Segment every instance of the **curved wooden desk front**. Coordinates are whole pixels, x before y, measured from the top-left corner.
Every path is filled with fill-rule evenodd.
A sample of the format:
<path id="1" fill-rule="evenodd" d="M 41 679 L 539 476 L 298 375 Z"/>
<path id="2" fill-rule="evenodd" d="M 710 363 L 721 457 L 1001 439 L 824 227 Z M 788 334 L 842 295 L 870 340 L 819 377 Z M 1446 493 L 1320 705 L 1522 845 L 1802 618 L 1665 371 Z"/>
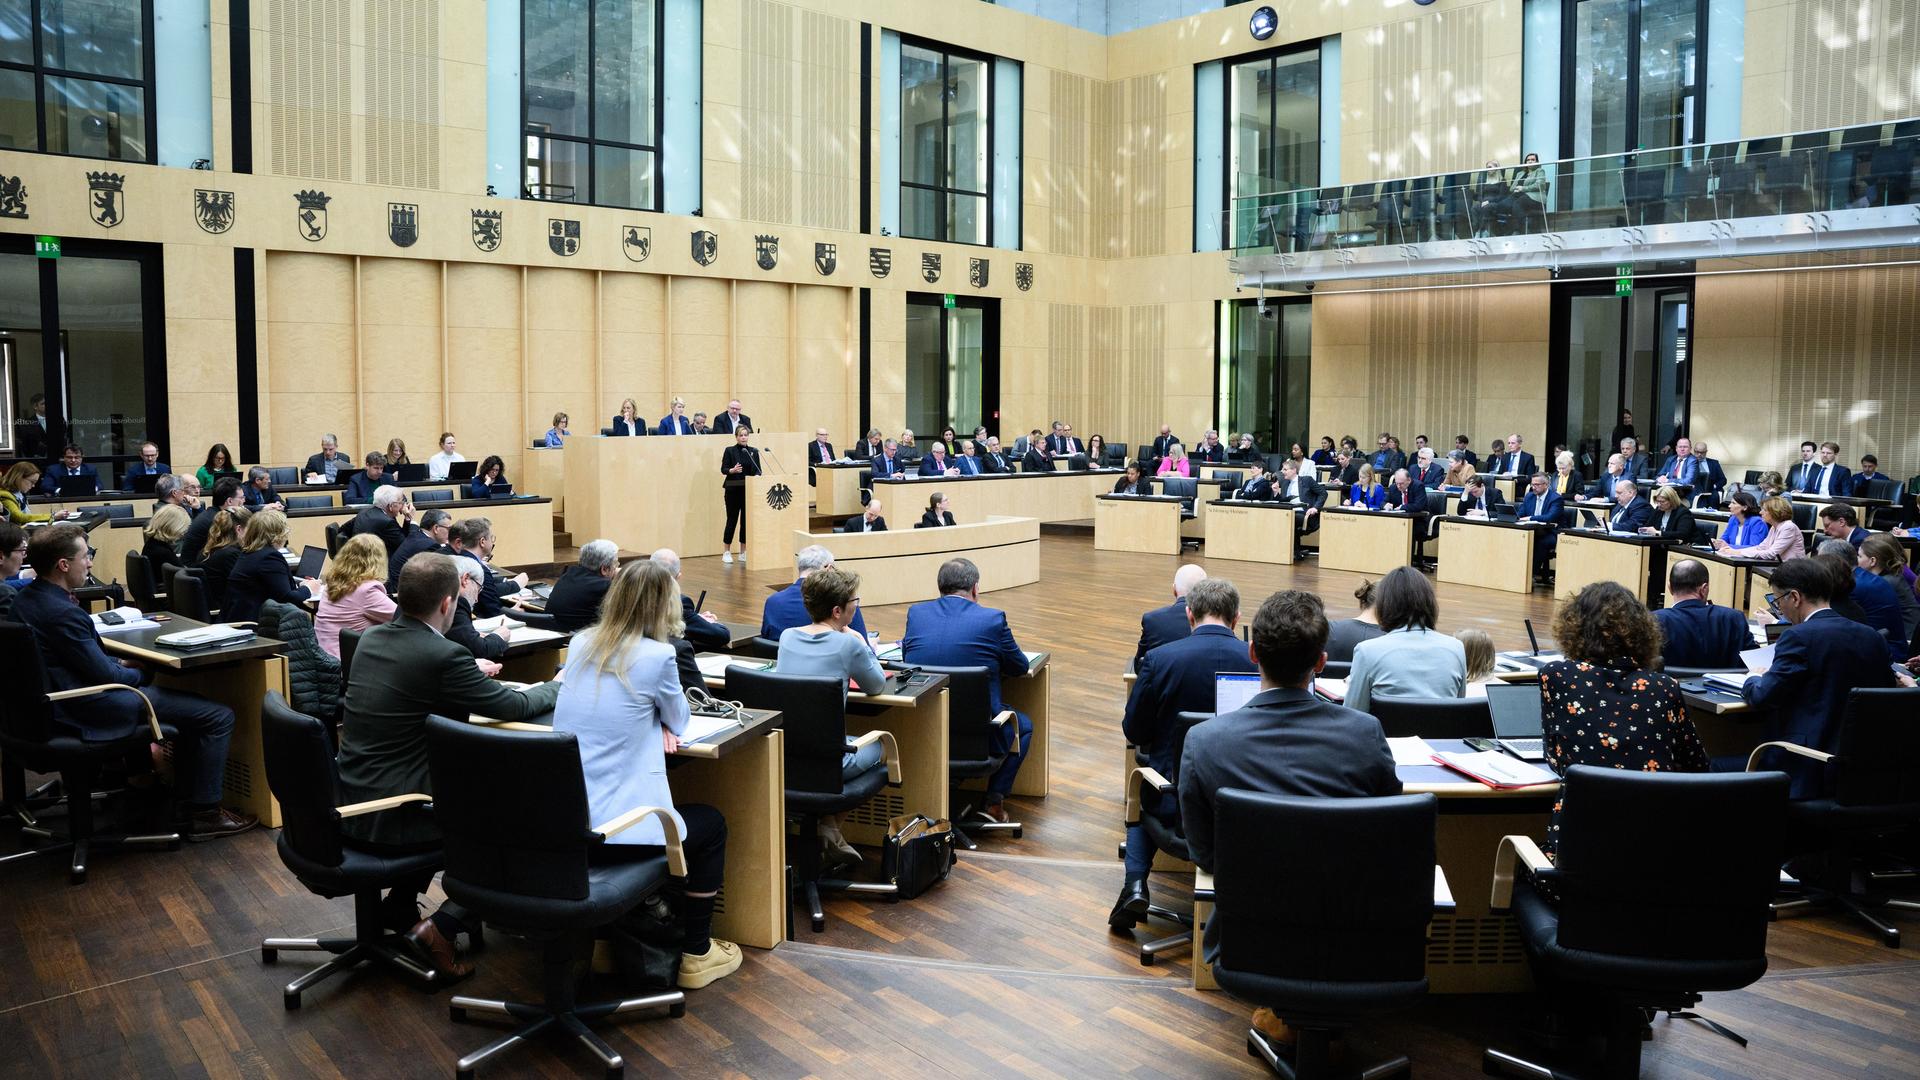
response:
<path id="1" fill-rule="evenodd" d="M 905 527 L 875 533 L 823 534 L 792 531 L 792 553 L 817 544 L 832 552 L 837 566 L 860 574 L 861 603 L 867 607 L 918 602 L 938 598 L 937 576 L 940 565 L 955 557 L 967 557 L 980 568 L 982 593 L 1036 583 L 1039 576 L 1039 522 L 1036 518 L 991 516 L 982 521 L 948 527 L 916 529 L 910 527 L 911 518 L 902 513 L 895 520 Z"/>

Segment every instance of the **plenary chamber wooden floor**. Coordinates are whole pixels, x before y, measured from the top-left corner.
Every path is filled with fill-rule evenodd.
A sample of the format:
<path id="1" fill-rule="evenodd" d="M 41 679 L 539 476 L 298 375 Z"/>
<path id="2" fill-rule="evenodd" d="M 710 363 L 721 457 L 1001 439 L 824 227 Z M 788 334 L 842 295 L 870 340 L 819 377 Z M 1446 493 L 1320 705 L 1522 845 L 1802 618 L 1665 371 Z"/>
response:
<path id="1" fill-rule="evenodd" d="M 1140 612 L 1167 602 L 1178 556 L 1097 551 L 1085 535 L 1041 537 L 1039 583 L 986 594 L 985 603 L 1006 610 L 1022 647 L 1052 653 L 1051 793 L 1009 800 L 1025 838 L 982 837 L 944 885 L 905 905 L 830 896 L 827 929 L 768 951 L 753 949 L 738 974 L 690 994 L 684 1019 L 633 1018 L 596 1027 L 643 1077 L 1258 1077 L 1269 1073 L 1244 1051 L 1248 1007 L 1222 993 L 1192 990 L 1189 959 L 1176 950 L 1149 968 L 1138 964 L 1136 940 L 1109 935 L 1104 919 L 1119 886 L 1121 674 L 1135 646 Z M 323 984 L 297 1013 L 282 1010 L 280 989 L 306 959 L 260 964 L 262 937 L 336 934 L 351 926 L 351 901 L 315 898 L 281 867 L 266 829 L 169 853 L 102 853 L 87 885 L 71 888 L 58 858 L 7 867 L 0 894 L 0 1076 L 443 1077 L 482 1031 L 448 1022 L 446 998 L 377 973 L 355 973 Z M 1811 914 L 1772 925 L 1769 975 L 1745 991 L 1709 995 L 1700 1011 L 1749 1037 L 1745 1050 L 1693 1023 L 1656 1018 L 1645 1076 L 1757 1078 L 1891 1077 L 1920 1075 L 1920 965 L 1911 951 L 1884 949 L 1839 916 Z M 1436 994 L 1415 1010 L 1356 1032 L 1358 1043 L 1408 1053 L 1421 1077 L 1477 1077 L 1484 1045 L 1512 1046 L 1528 997 Z M 1519 594 L 1441 582 L 1442 630 L 1483 627 L 1502 649 L 1525 647 L 1523 616 L 1544 631 L 1557 603 L 1543 590 Z M 1322 568 L 1314 558 L 1289 566 L 1186 555 L 1239 585 L 1248 611 L 1275 588 L 1316 590 L 1335 618 L 1352 615 L 1358 574 Z M 683 583 L 731 624 L 756 625 L 768 587 L 791 581 L 791 565 L 724 566 L 711 557 L 686 560 Z M 538 998 L 538 953 L 497 933 L 460 993 L 485 997 Z M 579 1047 L 556 1040 L 483 1069 L 482 1076 L 583 1076 L 597 1065 Z M 906 606 L 867 607 L 866 621 L 890 640 L 904 629 Z M 1156 875 L 1155 896 L 1185 907 L 1181 877 Z"/>

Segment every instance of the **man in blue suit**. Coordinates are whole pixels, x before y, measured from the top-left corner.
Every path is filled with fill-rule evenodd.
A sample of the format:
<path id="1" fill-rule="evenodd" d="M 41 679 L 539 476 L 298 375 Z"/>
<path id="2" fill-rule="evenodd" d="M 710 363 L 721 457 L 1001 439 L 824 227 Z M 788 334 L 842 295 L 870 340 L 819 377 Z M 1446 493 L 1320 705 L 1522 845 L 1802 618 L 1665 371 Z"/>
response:
<path id="1" fill-rule="evenodd" d="M 978 604 L 979 570 L 969 559 L 955 558 L 943 564 L 938 573 L 939 599 L 914 605 L 909 609 L 901 653 L 906 663 L 953 667 L 985 667 L 988 673 L 989 705 L 992 715 L 1002 712 L 1001 677 L 1024 676 L 1028 670 L 1028 659 L 1013 637 L 1004 612 Z M 1003 727 L 996 724 L 991 745 L 993 754 L 1006 754 L 1002 766 L 987 778 L 986 806 L 979 812 L 984 818 L 1001 824 L 1011 821 L 1002 804 L 1030 747 L 1033 727 L 1029 717 L 1016 713 L 1017 740 L 1010 743 Z"/>
<path id="2" fill-rule="evenodd" d="M 1636 532 L 1647 523 L 1651 516 L 1651 506 L 1639 493 L 1637 486 L 1631 480 L 1623 478 L 1616 482 L 1612 493 L 1617 506 L 1609 515 L 1607 527 L 1610 532 Z"/>
<path id="3" fill-rule="evenodd" d="M 98 472 L 94 466 L 84 463 L 83 453 L 79 445 L 69 444 L 64 448 L 61 460 L 51 464 L 45 469 L 41 482 L 41 491 L 48 495 L 57 495 L 62 482 L 70 480 L 91 481 L 92 491 L 98 491 L 100 486 Z"/>
<path id="4" fill-rule="evenodd" d="M 982 474 L 981 462 L 974 449 L 975 445 L 972 440 L 961 440 L 961 452 L 951 460 L 952 465 L 958 469 L 961 476 L 974 476 Z"/>
<path id="5" fill-rule="evenodd" d="M 154 442 L 143 442 L 139 449 L 140 460 L 129 466 L 125 474 L 128 478 L 145 475 L 159 476 L 169 474 L 172 470 L 168 464 L 159 460 L 159 449 Z"/>
<path id="6" fill-rule="evenodd" d="M 1697 484 L 1696 477 L 1700 462 L 1693 456 L 1691 441 L 1684 436 L 1675 441 L 1673 455 L 1668 458 L 1657 474 L 1659 479 L 1669 484 L 1693 486 Z"/>
<path id="7" fill-rule="evenodd" d="M 1535 460 L 1533 455 L 1521 449 L 1522 437 L 1516 433 L 1508 436 L 1506 440 L 1506 452 L 1489 462 L 1489 471 L 1502 474 L 1510 474 L 1518 476 L 1531 476 L 1535 470 Z"/>
<path id="8" fill-rule="evenodd" d="M 876 479 L 887 478 L 902 474 L 903 466 L 897 455 L 897 442 L 891 438 L 884 441 L 882 452 L 869 459 L 872 476 Z"/>
<path id="9" fill-rule="evenodd" d="M 1897 685 L 1885 644 L 1877 632 L 1830 609 L 1835 583 L 1823 559 L 1803 558 L 1785 561 L 1773 573 L 1770 584 L 1778 609 L 1793 625 L 1778 639 L 1770 668 L 1743 686 L 1743 697 L 1750 706 L 1769 711 L 1766 741 L 1786 741 L 1830 754 L 1837 750 L 1839 725 L 1850 691 L 1857 688 L 1885 688 Z M 1763 759 L 1763 767 L 1784 770 L 1792 777 L 1791 797 L 1798 800 L 1822 795 L 1828 782 L 1824 767 L 1806 758 L 1771 750 Z M 1716 759 L 1715 768 L 1739 769 L 1743 763 Z M 1912 686 L 1912 679 L 1902 675 L 1898 683 Z"/>
<path id="10" fill-rule="evenodd" d="M 929 452 L 921 459 L 918 471 L 919 476 L 932 476 L 959 475 L 955 459 L 946 457 L 943 443 L 936 440 L 931 442 Z"/>
<path id="11" fill-rule="evenodd" d="M 776 642 L 785 629 L 807 625 L 813 621 L 806 611 L 802 595 L 802 583 L 814 571 L 833 567 L 833 555 L 822 545 L 809 545 L 795 556 L 797 578 L 791 585 L 769 596 L 763 605 L 763 618 L 759 636 Z M 856 610 L 849 627 L 864 637 L 868 633 L 860 611 Z"/>
<path id="12" fill-rule="evenodd" d="M 1851 473 L 1845 466 L 1838 463 L 1837 458 L 1840 448 L 1837 443 L 1829 441 L 1821 444 L 1818 449 L 1818 460 L 1804 464 L 1795 470 L 1800 480 L 1793 485 L 1794 490 L 1821 495 L 1848 495 L 1851 491 Z"/>
<path id="13" fill-rule="evenodd" d="M 1173 600 L 1170 604 L 1147 611 L 1141 617 L 1141 632 L 1133 662 L 1134 670 L 1138 670 L 1147 653 L 1170 642 L 1183 639 L 1190 633 L 1191 622 L 1187 615 L 1187 597 L 1192 587 L 1207 577 L 1205 568 L 1196 563 L 1185 563 L 1177 570 L 1172 581 Z"/>
<path id="14" fill-rule="evenodd" d="M 1705 494 L 1711 497 L 1715 506 L 1719 505 L 1720 494 L 1726 487 L 1726 477 L 1719 462 L 1710 456 L 1708 444 L 1703 440 L 1692 442 L 1692 453 L 1697 463 L 1695 489 L 1696 497 Z"/>
<path id="15" fill-rule="evenodd" d="M 1822 507 L 1818 515 L 1818 527 L 1825 538 L 1847 541 L 1857 552 L 1859 547 L 1872 534 L 1867 530 L 1857 526 L 1857 515 L 1852 507 L 1844 504 L 1833 503 Z"/>
<path id="16" fill-rule="evenodd" d="M 1551 527 L 1537 534 L 1535 541 L 1535 576 L 1542 576 L 1555 550 L 1563 503 L 1560 494 L 1551 490 L 1546 474 L 1535 474 L 1531 477 L 1528 492 L 1522 499 L 1515 516 L 1517 522 L 1545 522 Z"/>
<path id="17" fill-rule="evenodd" d="M 1413 480 L 1405 468 L 1394 472 L 1387 491 L 1384 505 L 1384 509 L 1402 511 L 1412 514 L 1426 514 L 1429 510 L 1426 490 Z"/>
<path id="18" fill-rule="evenodd" d="M 1662 658 L 1666 666 L 1740 669 L 1743 665 L 1740 653 L 1756 647 L 1745 617 L 1737 610 L 1712 605 L 1709 598 L 1709 579 L 1706 567 L 1696 559 L 1681 559 L 1671 567 L 1668 577 L 1668 606 L 1653 612 L 1664 636 Z"/>
<path id="19" fill-rule="evenodd" d="M 1218 673 L 1253 671 L 1246 644 L 1235 637 L 1240 601 L 1238 590 L 1223 578 L 1205 578 L 1193 586 L 1185 599 L 1191 635 L 1151 650 L 1137 668 L 1137 676 L 1123 716 L 1123 730 L 1129 742 L 1146 750 L 1150 766 L 1165 779 L 1177 783 L 1184 732 L 1177 721 L 1179 712 L 1215 712 L 1215 677 Z M 1126 829 L 1125 876 L 1121 893 L 1109 917 L 1110 929 L 1124 933 L 1146 917 L 1150 901 L 1147 879 L 1157 850 L 1144 825 L 1134 824 Z M 1164 797 L 1149 788 L 1142 788 L 1142 810 L 1177 828 L 1179 819 L 1178 795 Z"/>

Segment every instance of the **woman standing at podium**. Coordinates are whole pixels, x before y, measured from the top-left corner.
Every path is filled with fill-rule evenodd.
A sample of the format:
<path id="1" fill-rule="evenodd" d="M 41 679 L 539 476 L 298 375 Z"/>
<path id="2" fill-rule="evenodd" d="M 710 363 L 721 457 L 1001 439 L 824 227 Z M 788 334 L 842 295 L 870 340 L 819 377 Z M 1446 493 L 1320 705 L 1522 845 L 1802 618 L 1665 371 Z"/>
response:
<path id="1" fill-rule="evenodd" d="M 733 563 L 732 543 L 737 522 L 740 540 L 739 562 L 746 563 L 745 477 L 763 475 L 757 453 L 748 443 L 752 429 L 742 426 L 735 429 L 736 444 L 724 450 L 721 468 L 727 518 L 723 534 L 723 563 Z"/>

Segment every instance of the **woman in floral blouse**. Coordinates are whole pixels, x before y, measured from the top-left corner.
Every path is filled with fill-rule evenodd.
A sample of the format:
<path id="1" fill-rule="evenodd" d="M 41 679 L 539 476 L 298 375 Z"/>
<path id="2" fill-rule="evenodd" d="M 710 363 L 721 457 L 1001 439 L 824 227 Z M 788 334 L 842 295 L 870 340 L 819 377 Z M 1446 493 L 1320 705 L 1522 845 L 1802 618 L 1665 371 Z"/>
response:
<path id="1" fill-rule="evenodd" d="M 1680 687 L 1672 677 L 1650 669 L 1661 652 L 1662 638 L 1656 620 L 1627 589 L 1611 581 L 1587 585 L 1557 613 L 1553 629 L 1564 659 L 1544 666 L 1541 676 L 1543 735 L 1547 764 L 1562 776 L 1574 764 L 1646 771 L 1706 772 L 1710 765 L 1696 729 L 1688 715 Z M 1557 801 L 1544 848 L 1551 854 L 1557 845 L 1561 805 Z"/>

